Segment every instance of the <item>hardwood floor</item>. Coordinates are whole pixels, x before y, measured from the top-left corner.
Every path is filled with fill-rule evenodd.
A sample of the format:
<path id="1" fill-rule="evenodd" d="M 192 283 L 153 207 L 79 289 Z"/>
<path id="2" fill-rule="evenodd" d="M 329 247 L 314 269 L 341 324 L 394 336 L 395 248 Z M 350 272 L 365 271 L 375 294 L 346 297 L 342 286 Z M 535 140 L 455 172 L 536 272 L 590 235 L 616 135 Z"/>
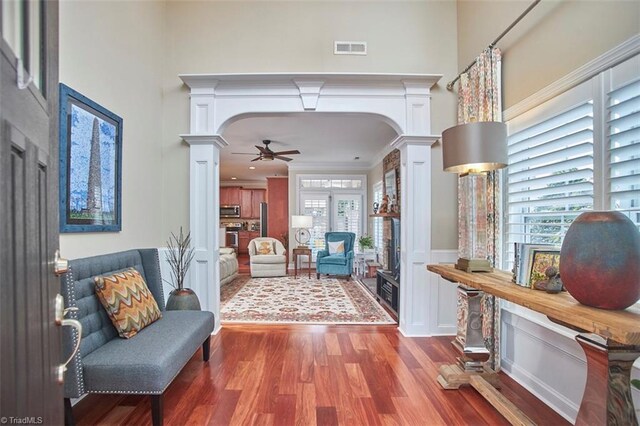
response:
<path id="1" fill-rule="evenodd" d="M 238 263 L 238 272 L 241 274 L 250 274 L 250 257 L 247 255 L 243 254 L 239 254 L 237 257 Z"/>
<path id="2" fill-rule="evenodd" d="M 199 349 L 165 393 L 164 416 L 166 425 L 225 425 L 229 424 L 290 425 L 380 425 L 387 424 L 410 425 L 464 424 L 479 425 L 501 425 L 509 423 L 472 388 L 444 391 L 436 383 L 437 369 L 440 364 L 454 362 L 455 354 L 450 344 L 451 337 L 407 338 L 400 334 L 395 326 L 285 326 L 237 325 L 223 327 L 220 333 L 212 337 L 210 362 L 204 364 Z M 78 425 L 107 424 L 151 424 L 150 398 L 141 396 L 90 395 L 77 404 L 74 411 Z M 501 373 L 502 391 L 535 422 L 542 425 L 564 425 L 566 421 L 505 375 Z"/>

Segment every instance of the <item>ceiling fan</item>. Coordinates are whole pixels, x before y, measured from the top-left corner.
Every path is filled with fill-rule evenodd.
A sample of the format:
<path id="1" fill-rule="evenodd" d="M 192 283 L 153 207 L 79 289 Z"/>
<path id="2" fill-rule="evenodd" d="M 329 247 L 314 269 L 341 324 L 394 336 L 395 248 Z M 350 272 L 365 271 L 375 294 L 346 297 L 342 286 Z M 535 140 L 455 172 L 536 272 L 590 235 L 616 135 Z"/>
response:
<path id="1" fill-rule="evenodd" d="M 271 140 L 264 140 L 261 142 L 265 145 L 264 147 L 257 145 L 255 145 L 259 152 L 257 153 L 237 153 L 235 152 L 231 154 L 246 155 L 257 155 L 257 158 L 251 160 L 252 162 L 257 161 L 272 161 L 276 159 L 282 160 L 288 162 L 293 160 L 282 155 L 288 155 L 299 154 L 301 153 L 297 150 L 282 151 L 276 152 L 272 151 L 269 147 Z"/>

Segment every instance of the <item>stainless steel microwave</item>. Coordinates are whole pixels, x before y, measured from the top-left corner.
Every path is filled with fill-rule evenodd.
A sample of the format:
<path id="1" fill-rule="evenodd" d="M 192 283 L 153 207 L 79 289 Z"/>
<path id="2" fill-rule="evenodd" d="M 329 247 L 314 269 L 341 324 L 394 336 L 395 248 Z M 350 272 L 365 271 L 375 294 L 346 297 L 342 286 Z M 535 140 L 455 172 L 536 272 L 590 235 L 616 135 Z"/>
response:
<path id="1" fill-rule="evenodd" d="M 223 218 L 240 218 L 241 216 L 241 210 L 239 205 L 221 205 L 220 208 L 220 217 Z"/>

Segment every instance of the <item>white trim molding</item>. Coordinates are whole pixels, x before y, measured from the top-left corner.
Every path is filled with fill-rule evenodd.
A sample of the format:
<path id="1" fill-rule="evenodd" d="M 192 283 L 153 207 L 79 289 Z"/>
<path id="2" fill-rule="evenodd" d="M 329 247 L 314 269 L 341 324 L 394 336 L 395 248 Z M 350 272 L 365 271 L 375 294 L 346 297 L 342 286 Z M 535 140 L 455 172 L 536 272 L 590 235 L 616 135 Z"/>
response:
<path id="1" fill-rule="evenodd" d="M 416 136 L 402 135 L 392 142 L 392 146 L 400 150 L 401 202 L 400 298 L 399 309 L 399 329 L 405 336 L 429 336 L 432 330 L 430 309 L 431 304 L 426 265 L 430 263 L 431 249 L 431 147 L 438 140 L 439 136 Z"/>
<path id="2" fill-rule="evenodd" d="M 180 136 L 187 144 L 192 145 L 215 145 L 219 148 L 224 148 L 230 144 L 220 135 L 212 135 L 202 134 L 198 135 L 186 134 L 182 134 L 178 136 Z"/>
<path id="3" fill-rule="evenodd" d="M 457 285 L 444 279 L 439 275 L 428 271 L 429 298 L 430 304 L 430 335 L 455 335 L 457 332 Z M 448 250 L 432 250 L 430 263 L 433 264 L 455 263 L 458 258 L 458 252 L 455 248 Z"/>
<path id="4" fill-rule="evenodd" d="M 221 135 L 228 125 L 239 119 L 256 115 L 296 113 L 308 111 L 369 114 L 377 116 L 387 123 L 399 134 L 428 134 L 430 123 L 430 90 L 440 79 L 442 75 L 420 74 L 364 74 L 342 73 L 268 73 L 264 74 L 184 74 L 179 76 L 190 89 L 191 135 Z"/>
<path id="5" fill-rule="evenodd" d="M 640 34 L 634 36 L 600 56 L 587 63 L 546 87 L 503 111 L 503 121 L 506 122 L 526 112 L 552 98 L 578 85 L 600 73 L 626 60 L 640 52 Z"/>
<path id="6" fill-rule="evenodd" d="M 297 171 L 309 171 L 318 170 L 339 171 L 344 172 L 345 170 L 352 171 L 369 171 L 373 167 L 371 163 L 364 162 L 360 163 L 354 161 L 350 162 L 304 162 L 296 161 L 295 163 L 287 164 L 288 170 Z"/>

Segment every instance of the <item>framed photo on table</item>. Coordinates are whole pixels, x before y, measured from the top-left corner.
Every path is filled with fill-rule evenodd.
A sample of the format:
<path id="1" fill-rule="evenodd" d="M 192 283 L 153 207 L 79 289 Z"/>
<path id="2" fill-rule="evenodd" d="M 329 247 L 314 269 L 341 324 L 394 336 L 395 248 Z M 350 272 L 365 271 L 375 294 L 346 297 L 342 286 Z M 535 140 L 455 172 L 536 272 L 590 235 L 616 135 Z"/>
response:
<path id="1" fill-rule="evenodd" d="M 528 287 L 535 288 L 535 284 L 540 281 L 546 281 L 547 279 L 545 272 L 548 267 L 553 266 L 559 269 L 560 263 L 560 250 L 533 250 L 531 265 L 529 269 Z"/>
<path id="2" fill-rule="evenodd" d="M 60 126 L 59 130 L 60 154 L 60 202 L 60 232 L 66 233 L 77 232 L 117 232 L 121 230 L 122 223 L 121 212 L 122 137 L 123 122 L 122 118 L 64 84 L 60 84 Z"/>
<path id="3" fill-rule="evenodd" d="M 558 260 L 559 258 L 560 248 L 554 245 L 542 244 L 516 243 L 514 247 L 515 253 L 514 259 L 513 280 L 517 285 L 528 287 L 532 287 L 531 276 L 534 254 L 538 251 L 558 253 Z"/>

